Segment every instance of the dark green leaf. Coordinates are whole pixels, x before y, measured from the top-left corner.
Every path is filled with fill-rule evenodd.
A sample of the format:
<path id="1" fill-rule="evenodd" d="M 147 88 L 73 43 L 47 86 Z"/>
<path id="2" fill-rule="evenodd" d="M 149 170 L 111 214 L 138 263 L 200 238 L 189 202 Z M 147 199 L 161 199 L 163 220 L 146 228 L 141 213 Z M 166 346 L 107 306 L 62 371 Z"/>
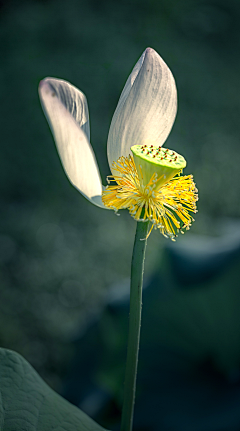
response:
<path id="1" fill-rule="evenodd" d="M 25 359 L 15 352 L 8 350 L 0 349 L 0 431 L 46 431 L 50 430 L 59 431 L 105 431 L 102 427 L 96 423 L 78 408 L 72 405 L 61 397 L 48 386 Z"/>

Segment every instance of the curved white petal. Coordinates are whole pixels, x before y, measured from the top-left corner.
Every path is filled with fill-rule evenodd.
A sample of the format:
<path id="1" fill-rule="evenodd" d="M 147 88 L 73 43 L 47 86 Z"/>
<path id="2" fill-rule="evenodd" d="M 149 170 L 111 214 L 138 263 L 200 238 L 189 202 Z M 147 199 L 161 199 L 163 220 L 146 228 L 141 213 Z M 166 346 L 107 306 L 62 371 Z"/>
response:
<path id="1" fill-rule="evenodd" d="M 53 78 L 47 78 L 39 84 L 39 93 L 43 109 L 52 131 L 62 164 L 67 175 L 72 184 L 90 201 L 96 205 L 105 208 L 101 198 L 102 190 L 101 180 L 95 156 L 89 141 L 90 136 L 89 125 L 89 119 L 87 101 L 85 95 L 72 85 L 65 81 Z"/>
<path id="2" fill-rule="evenodd" d="M 174 122 L 177 110 L 177 93 L 175 81 L 169 68 L 156 51 L 148 47 L 138 61 L 129 77 L 121 94 L 117 107 L 113 116 L 109 132 L 107 145 L 108 151 L 108 160 L 111 169 L 112 162 L 117 160 L 120 156 L 128 156 L 130 153 L 130 147 L 137 144 L 156 144 L 162 146 L 170 132 Z"/>

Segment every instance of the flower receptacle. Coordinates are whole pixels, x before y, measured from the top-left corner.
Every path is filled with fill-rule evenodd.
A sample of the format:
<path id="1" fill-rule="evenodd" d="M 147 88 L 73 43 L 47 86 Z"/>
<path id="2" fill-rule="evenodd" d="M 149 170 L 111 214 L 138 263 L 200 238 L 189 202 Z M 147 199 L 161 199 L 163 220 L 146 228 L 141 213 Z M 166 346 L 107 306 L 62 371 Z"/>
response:
<path id="1" fill-rule="evenodd" d="M 150 183 L 154 174 L 156 175 L 154 182 L 156 186 L 154 190 L 157 190 L 172 179 L 175 175 L 182 171 L 182 169 L 186 167 L 186 161 L 184 157 L 173 151 L 169 149 L 162 148 L 158 146 L 150 145 L 133 145 L 131 149 L 136 167 L 139 177 L 140 181 L 142 180 L 144 186 Z"/>

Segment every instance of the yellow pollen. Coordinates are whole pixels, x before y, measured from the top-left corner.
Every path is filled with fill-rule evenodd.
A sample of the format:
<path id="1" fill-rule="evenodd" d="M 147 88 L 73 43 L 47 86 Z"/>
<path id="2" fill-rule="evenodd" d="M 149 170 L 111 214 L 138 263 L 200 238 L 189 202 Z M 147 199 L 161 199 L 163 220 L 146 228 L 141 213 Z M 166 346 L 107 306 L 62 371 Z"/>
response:
<path id="1" fill-rule="evenodd" d="M 179 172 L 176 176 L 156 190 L 155 185 L 160 179 L 156 173 L 153 174 L 148 184 L 144 184 L 138 173 L 132 155 L 127 157 L 120 157 L 117 162 L 113 162 L 112 168 L 116 175 L 107 177 L 108 183 L 114 182 L 117 184 L 106 187 L 102 194 L 102 200 L 105 206 L 116 211 L 123 209 L 128 209 L 132 217 L 138 221 L 143 221 L 147 220 L 151 221 L 152 225 L 148 234 L 149 235 L 153 227 L 158 229 L 165 236 L 174 240 L 180 230 L 182 234 L 184 229 L 188 230 L 194 220 L 190 212 L 197 213 L 196 203 L 198 199 L 197 190 L 192 175 L 181 176 Z"/>

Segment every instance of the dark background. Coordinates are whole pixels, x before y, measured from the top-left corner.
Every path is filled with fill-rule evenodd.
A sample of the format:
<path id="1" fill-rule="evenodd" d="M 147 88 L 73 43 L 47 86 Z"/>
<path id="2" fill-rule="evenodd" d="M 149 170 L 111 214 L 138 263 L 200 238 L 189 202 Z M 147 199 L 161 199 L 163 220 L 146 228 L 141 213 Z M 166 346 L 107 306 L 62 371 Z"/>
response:
<path id="1" fill-rule="evenodd" d="M 127 212 L 122 212 L 120 217 L 91 205 L 69 183 L 60 164 L 52 137 L 40 106 L 37 90 L 39 81 L 47 76 L 65 79 L 81 89 L 87 95 L 91 125 L 91 142 L 97 158 L 104 184 L 109 171 L 106 153 L 107 134 L 112 116 L 122 89 L 131 70 L 146 47 L 151 46 L 162 56 L 172 71 L 177 83 L 179 102 L 177 119 L 166 145 L 184 155 L 189 163 L 184 173 L 193 173 L 199 192 L 199 212 L 190 232 L 178 239 L 179 246 L 196 248 L 196 237 L 208 241 L 208 237 L 220 238 L 220 242 L 214 242 L 209 256 L 204 250 L 210 245 L 203 242 L 202 256 L 207 255 L 203 265 L 214 266 L 210 258 L 222 245 L 221 238 L 230 235 L 231 239 L 226 248 L 231 251 L 233 237 L 238 241 L 240 206 L 240 183 L 239 179 L 240 149 L 239 143 L 240 121 L 239 79 L 240 75 L 240 4 L 238 0 L 183 0 L 114 1 L 90 0 L 2 1 L 0 5 L 0 270 L 0 346 L 15 350 L 23 355 L 55 390 L 61 391 L 76 351 L 74 342 L 83 334 L 93 317 L 100 314 L 105 305 L 107 292 L 116 285 L 122 286 L 129 276 L 131 255 L 135 224 Z M 169 241 L 153 230 L 148 242 L 146 265 L 146 279 L 159 272 L 169 249 Z M 236 347 L 220 368 L 228 375 L 239 367 L 239 318 L 229 312 L 227 318 L 230 331 L 228 337 Z M 230 302 L 238 305 L 238 269 L 227 274 L 223 287 L 228 293 Z M 224 292 L 223 296 L 216 294 L 220 305 L 210 312 L 211 322 L 221 321 L 221 313 L 227 300 Z M 190 269 L 192 263 L 185 263 L 195 281 L 179 282 L 183 288 L 197 282 L 203 270 Z M 169 258 L 171 262 L 167 282 L 171 290 L 177 288 L 172 281 L 171 275 L 176 269 L 174 258 Z M 203 277 L 197 289 L 211 289 Z M 222 339 L 215 349 L 220 353 Z M 215 265 L 220 269 L 226 259 Z M 217 293 L 219 282 L 215 281 L 214 288 Z M 106 324 L 106 338 L 110 335 Z M 191 321 L 185 324 L 191 327 Z"/>

